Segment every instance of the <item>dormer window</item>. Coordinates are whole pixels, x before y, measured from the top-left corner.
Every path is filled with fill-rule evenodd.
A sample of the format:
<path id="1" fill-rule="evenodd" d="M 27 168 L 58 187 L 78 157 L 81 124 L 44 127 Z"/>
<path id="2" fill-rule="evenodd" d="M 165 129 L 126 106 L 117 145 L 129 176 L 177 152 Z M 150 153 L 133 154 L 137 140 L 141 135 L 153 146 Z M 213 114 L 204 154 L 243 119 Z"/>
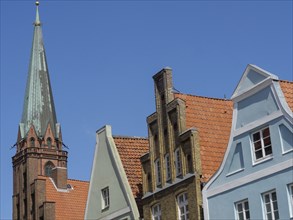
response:
<path id="1" fill-rule="evenodd" d="M 52 146 L 52 140 L 49 136 L 47 139 L 47 144 L 48 148 L 51 148 Z"/>
<path id="2" fill-rule="evenodd" d="M 255 161 L 258 161 L 271 155 L 272 155 L 272 148 L 270 136 L 270 131 L 268 126 L 267 128 L 265 128 L 252 134 L 253 147 L 254 157 Z"/>

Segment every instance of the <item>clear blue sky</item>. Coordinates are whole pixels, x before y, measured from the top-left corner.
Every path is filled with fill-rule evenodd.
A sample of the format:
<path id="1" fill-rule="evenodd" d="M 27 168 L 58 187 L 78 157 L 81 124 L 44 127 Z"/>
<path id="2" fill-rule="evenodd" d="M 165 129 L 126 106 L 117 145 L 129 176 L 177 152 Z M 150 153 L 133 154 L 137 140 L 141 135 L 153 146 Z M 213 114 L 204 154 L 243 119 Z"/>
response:
<path id="1" fill-rule="evenodd" d="M 222 98 L 231 96 L 247 64 L 251 63 L 279 76 L 280 79 L 292 80 L 292 1 L 79 1 L 64 1 L 40 0 L 40 15 L 43 26 L 44 39 L 58 121 L 61 123 L 64 143 L 69 146 L 68 170 L 70 178 L 75 179 L 89 180 L 95 144 L 95 131 L 106 124 L 112 125 L 114 135 L 147 136 L 146 117 L 155 111 L 154 91 L 152 77 L 157 72 L 164 67 L 169 66 L 173 69 L 173 79 L 175 88 L 183 93 Z M 0 219 L 9 219 L 12 215 L 12 158 L 16 149 L 9 149 L 16 142 L 18 127 L 21 117 L 33 32 L 33 22 L 35 18 L 35 8 L 34 1 L 1 1 L 1 211 Z"/>

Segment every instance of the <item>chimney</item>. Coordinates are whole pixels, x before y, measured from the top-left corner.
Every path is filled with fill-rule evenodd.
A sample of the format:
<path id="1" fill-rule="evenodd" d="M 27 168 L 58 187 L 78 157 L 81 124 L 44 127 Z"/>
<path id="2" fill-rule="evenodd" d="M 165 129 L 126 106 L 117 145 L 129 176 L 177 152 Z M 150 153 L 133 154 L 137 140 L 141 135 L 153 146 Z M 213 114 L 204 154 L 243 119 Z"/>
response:
<path id="1" fill-rule="evenodd" d="M 57 188 L 62 189 L 67 189 L 67 168 L 63 167 L 55 167 L 52 169 L 52 173 L 51 176 L 54 181 L 55 184 Z"/>

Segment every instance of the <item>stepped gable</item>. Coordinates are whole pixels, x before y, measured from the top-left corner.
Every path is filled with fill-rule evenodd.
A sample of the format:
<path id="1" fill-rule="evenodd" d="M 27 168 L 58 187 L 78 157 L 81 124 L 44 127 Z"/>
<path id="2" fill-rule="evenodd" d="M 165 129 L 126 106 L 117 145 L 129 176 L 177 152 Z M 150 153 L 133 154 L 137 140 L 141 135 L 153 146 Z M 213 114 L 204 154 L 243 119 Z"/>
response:
<path id="1" fill-rule="evenodd" d="M 142 175 L 141 171 L 142 169 L 141 165 L 140 158 L 143 154 L 148 153 L 149 149 L 149 147 L 148 138 L 134 137 L 113 136 L 118 152 L 129 183 L 131 187 L 134 198 L 137 199 L 142 197 Z"/>
<path id="2" fill-rule="evenodd" d="M 210 178 L 217 170 L 221 164 L 223 158 L 228 144 L 230 133 L 232 121 L 233 107 L 233 103 L 231 100 L 212 98 L 189 95 L 185 94 L 175 93 L 175 98 L 180 98 L 186 102 L 186 125 L 187 129 L 193 127 L 197 129 L 199 133 L 199 139 L 200 146 L 201 158 L 203 181 L 207 182 Z"/>
<path id="3" fill-rule="evenodd" d="M 67 182 L 73 188 L 66 190 L 57 190 L 53 183 L 52 179 L 48 177 L 43 176 L 39 176 L 39 179 L 46 179 L 46 200 L 49 201 L 55 202 L 55 210 L 56 220 L 73 219 L 83 219 L 85 211 L 88 193 L 89 183 L 88 181 L 82 181 L 78 180 L 68 179 Z"/>

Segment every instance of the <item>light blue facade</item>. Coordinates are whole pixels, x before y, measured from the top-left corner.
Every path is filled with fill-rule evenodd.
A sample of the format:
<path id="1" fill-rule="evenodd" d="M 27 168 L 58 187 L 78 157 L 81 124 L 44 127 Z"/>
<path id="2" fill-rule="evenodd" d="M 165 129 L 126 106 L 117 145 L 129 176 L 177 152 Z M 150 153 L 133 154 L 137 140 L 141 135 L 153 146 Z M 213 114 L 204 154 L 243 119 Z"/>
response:
<path id="1" fill-rule="evenodd" d="M 232 97 L 234 103 L 233 118 L 230 138 L 227 150 L 223 160 L 222 164 L 217 172 L 206 185 L 203 190 L 204 214 L 206 219 L 241 219 L 240 216 L 244 219 L 271 219 L 293 219 L 293 201 L 291 184 L 293 184 L 293 124 L 292 111 L 289 107 L 280 86 L 280 82 L 276 76 L 253 65 L 248 65 Z M 245 201 L 248 203 L 249 208 L 243 208 Z M 273 210 L 272 215 L 269 209 Z"/>

